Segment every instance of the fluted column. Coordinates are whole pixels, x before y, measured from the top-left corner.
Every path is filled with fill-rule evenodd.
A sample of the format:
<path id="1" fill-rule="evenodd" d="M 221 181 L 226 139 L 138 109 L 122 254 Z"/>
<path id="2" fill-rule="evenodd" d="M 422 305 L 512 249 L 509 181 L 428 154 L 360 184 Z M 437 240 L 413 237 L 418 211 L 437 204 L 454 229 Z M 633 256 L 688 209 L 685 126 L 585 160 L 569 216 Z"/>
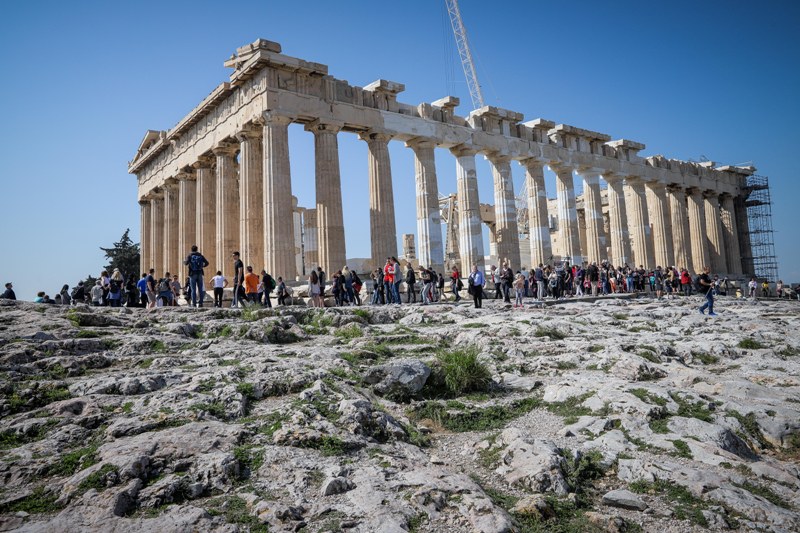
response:
<path id="1" fill-rule="evenodd" d="M 571 168 L 563 165 L 550 164 L 551 169 L 556 173 L 559 239 L 562 247 L 562 258 L 568 258 L 573 262 L 580 262 L 582 258 L 580 243 L 573 176 Z"/>
<path id="2" fill-rule="evenodd" d="M 200 251 L 206 258 L 209 263 L 209 268 L 214 274 L 223 266 L 217 261 L 216 244 L 216 176 L 213 168 L 214 158 L 207 156 L 201 156 L 193 166 L 196 170 L 197 183 L 196 188 L 196 207 L 195 212 L 196 242 Z"/>
<path id="3" fill-rule="evenodd" d="M 608 183 L 609 231 L 611 250 L 611 261 L 615 266 L 633 265 L 630 247 L 630 239 L 628 229 L 627 211 L 623 186 L 623 177 L 606 172 L 602 177 Z"/>
<path id="4" fill-rule="evenodd" d="M 361 139 L 367 141 L 368 151 L 370 204 L 370 236 L 373 267 L 383 265 L 386 258 L 397 255 L 397 244 L 391 167 L 388 146 L 391 136 L 383 133 L 368 132 L 361 135 Z"/>
<path id="5" fill-rule="evenodd" d="M 176 179 L 168 179 L 164 186 L 164 221 L 163 260 L 163 267 L 164 271 L 173 274 L 178 272 L 176 261 L 178 254 L 177 250 L 179 230 L 178 232 L 179 215 L 178 186 Z"/>
<path id="6" fill-rule="evenodd" d="M 164 259 L 164 202 L 163 191 L 156 193 L 152 193 L 150 213 L 151 214 L 150 235 L 150 248 L 151 252 L 150 256 L 151 264 L 147 267 L 155 269 L 157 275 L 162 275 L 165 273 L 160 271 L 163 267 Z"/>
<path id="7" fill-rule="evenodd" d="M 219 264 L 218 267 L 226 277 L 232 278 L 233 274 L 233 261 L 231 254 L 239 249 L 239 189 L 235 155 L 238 143 L 226 142 L 213 149 L 216 161 L 216 257 Z"/>
<path id="8" fill-rule="evenodd" d="M 739 195 L 734 198 L 734 209 L 736 224 L 738 231 L 739 247 L 742 260 L 742 269 L 744 274 L 751 275 L 755 274 L 754 262 L 751 239 L 750 238 L 749 221 L 747 213 L 746 201 L 747 197 L 743 195 Z"/>
<path id="9" fill-rule="evenodd" d="M 304 127 L 314 134 L 316 189 L 316 211 L 313 216 L 317 233 L 315 240 L 317 248 L 316 259 L 313 265 L 320 265 L 327 274 L 344 267 L 346 260 L 345 233 L 343 221 L 342 195 L 337 134 L 342 124 L 324 123 L 317 120 Z"/>
<path id="10" fill-rule="evenodd" d="M 190 252 L 193 245 L 197 244 L 196 237 L 196 184 L 194 172 L 182 172 L 178 177 L 179 214 L 178 215 L 178 233 L 177 267 L 182 284 L 188 274 L 188 267 L 183 265 L 183 261 Z"/>
<path id="11" fill-rule="evenodd" d="M 295 249 L 295 234 L 288 138 L 288 126 L 291 122 L 292 118 L 271 113 L 264 113 L 263 146 L 264 239 L 264 260 L 266 271 L 276 278 L 280 276 L 290 280 L 297 276 L 297 269 Z"/>
<path id="12" fill-rule="evenodd" d="M 149 200 L 144 199 L 139 201 L 140 209 L 140 260 L 139 271 L 137 275 L 147 271 L 150 267 L 151 262 L 150 258 L 151 254 L 150 246 L 151 204 Z"/>
<path id="13" fill-rule="evenodd" d="M 586 244 L 584 254 L 589 262 L 595 262 L 599 263 L 606 258 L 606 238 L 603 225 L 602 205 L 600 191 L 599 172 L 591 169 L 578 171 L 583 181 L 583 193 L 585 220 Z"/>
<path id="14" fill-rule="evenodd" d="M 459 248 L 461 264 L 461 272 L 471 272 L 472 266 L 477 265 L 482 271 L 484 267 L 484 251 L 476 169 L 474 156 L 477 152 L 473 149 L 461 146 L 453 148 L 451 152 L 456 158 L 457 196 L 459 223 Z"/>
<path id="15" fill-rule="evenodd" d="M 654 258 L 656 266 L 669 267 L 674 265 L 674 258 L 673 243 L 669 229 L 670 225 L 669 208 L 665 187 L 663 183 L 655 181 L 646 182 L 646 197 L 649 210 L 652 214 L 651 222 L 652 224 L 652 236 L 654 251 Z"/>
<path id="16" fill-rule="evenodd" d="M 709 251 L 705 227 L 706 226 L 704 200 L 702 193 L 697 189 L 690 189 L 688 192 L 688 214 L 690 235 L 692 262 L 691 268 L 696 273 L 700 273 L 705 266 L 711 266 Z"/>
<path id="17" fill-rule="evenodd" d="M 527 199 L 529 222 L 529 237 L 531 253 L 531 268 L 535 267 L 541 264 L 549 263 L 552 258 L 552 248 L 549 227 L 546 190 L 544 178 L 543 163 L 536 159 L 532 158 L 523 161 L 526 171 L 526 184 L 528 195 Z"/>
<path id="18" fill-rule="evenodd" d="M 415 170 L 417 225 L 417 235 L 416 250 L 419 264 L 434 269 L 438 272 L 444 272 L 444 255 L 439 204 L 439 196 L 434 154 L 435 142 L 424 140 L 412 140 L 405 144 L 414 151 L 415 158 Z"/>
<path id="19" fill-rule="evenodd" d="M 674 185 L 667 187 L 667 194 L 669 201 L 672 228 L 671 237 L 676 267 L 690 269 L 692 265 L 691 257 L 689 221 L 687 206 L 686 192 L 680 187 Z"/>
<path id="20" fill-rule="evenodd" d="M 519 241 L 519 231 L 517 222 L 516 205 L 509 157 L 489 153 L 488 159 L 492 169 L 494 188 L 496 231 L 498 263 L 508 259 L 511 267 L 516 270 L 521 268 Z"/>
<path id="21" fill-rule="evenodd" d="M 728 272 L 726 257 L 724 247 L 724 239 L 720 215 L 718 195 L 715 191 L 707 191 L 705 195 L 705 209 L 706 229 L 708 238 L 712 272 L 722 274 Z"/>
<path id="22" fill-rule="evenodd" d="M 632 237 L 633 259 L 636 265 L 650 269 L 655 267 L 653 253 L 652 238 L 649 221 L 644 183 L 639 177 L 629 177 L 625 179 L 626 187 L 626 197 L 628 212 L 629 231 Z"/>
<path id="23" fill-rule="evenodd" d="M 245 265 L 252 265 L 257 273 L 265 266 L 264 257 L 264 219 L 263 168 L 262 127 L 257 124 L 250 124 L 237 134 L 237 139 L 240 143 L 239 172 L 239 247 L 241 258 Z"/>
<path id="24" fill-rule="evenodd" d="M 304 261 L 306 268 L 306 273 L 322 264 L 319 260 L 318 245 L 318 238 L 319 232 L 317 218 L 317 209 L 306 209 L 303 213 L 304 247 Z M 327 267 L 323 266 L 323 270 L 327 273 L 332 271 Z"/>
<path id="25" fill-rule="evenodd" d="M 728 268 L 728 273 L 732 275 L 742 275 L 742 263 L 739 242 L 738 231 L 733 198 L 730 194 L 723 194 L 720 209 L 724 240 L 724 245 L 726 261 Z"/>

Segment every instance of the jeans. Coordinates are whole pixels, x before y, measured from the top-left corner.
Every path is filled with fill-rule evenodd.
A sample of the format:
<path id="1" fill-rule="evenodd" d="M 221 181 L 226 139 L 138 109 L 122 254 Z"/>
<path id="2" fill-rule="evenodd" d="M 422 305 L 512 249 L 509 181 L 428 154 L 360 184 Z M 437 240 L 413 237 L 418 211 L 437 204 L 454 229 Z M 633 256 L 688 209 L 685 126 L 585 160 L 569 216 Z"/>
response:
<path id="1" fill-rule="evenodd" d="M 546 294 L 545 289 L 545 284 L 543 280 L 537 280 L 537 299 L 542 300 L 543 300 Z"/>
<path id="2" fill-rule="evenodd" d="M 393 290 L 393 296 L 395 303 L 400 304 L 401 300 L 399 290 L 400 285 L 401 281 L 397 281 L 393 284 L 392 288 Z"/>
<path id="3" fill-rule="evenodd" d="M 461 300 L 461 298 L 458 290 L 457 281 L 456 283 L 455 281 L 451 283 L 451 289 L 455 297 L 455 301 L 457 302 Z"/>
<path id="4" fill-rule="evenodd" d="M 214 306 L 217 307 L 222 307 L 223 297 L 223 288 L 221 287 L 214 287 Z"/>
<path id="5" fill-rule="evenodd" d="M 394 303 L 393 288 L 393 283 L 390 281 L 384 281 L 384 291 L 385 303 L 388 304 Z"/>
<path id="6" fill-rule="evenodd" d="M 708 309 L 710 315 L 714 314 L 713 306 L 714 300 L 713 291 L 709 288 L 706 293 L 705 297 L 707 302 L 700 307 L 700 311 L 703 312 Z"/>
<path id="7" fill-rule="evenodd" d="M 515 305 L 523 306 L 523 299 L 524 289 L 515 289 L 516 293 L 515 301 Z"/>
<path id="8" fill-rule="evenodd" d="M 431 286 L 430 282 L 423 282 L 423 285 L 421 295 L 421 299 L 423 304 L 427 304 L 431 303 L 431 293 L 430 295 Z"/>
<path id="9" fill-rule="evenodd" d="M 237 307 L 239 302 L 239 298 L 240 284 L 236 281 L 234 281 L 233 292 L 233 297 L 231 307 Z"/>
<path id="10" fill-rule="evenodd" d="M 191 295 L 191 305 L 196 306 L 198 301 L 201 308 L 203 305 L 205 293 L 203 278 L 203 274 L 191 274 L 189 277 L 189 288 Z"/>

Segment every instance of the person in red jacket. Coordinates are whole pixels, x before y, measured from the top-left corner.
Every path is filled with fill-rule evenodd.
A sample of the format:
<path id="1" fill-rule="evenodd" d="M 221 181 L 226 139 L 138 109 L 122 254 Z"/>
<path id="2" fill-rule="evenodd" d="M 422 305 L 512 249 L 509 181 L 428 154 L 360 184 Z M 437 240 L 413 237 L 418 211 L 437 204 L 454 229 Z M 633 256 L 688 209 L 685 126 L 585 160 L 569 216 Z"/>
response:
<path id="1" fill-rule="evenodd" d="M 394 293 L 393 289 L 394 279 L 394 264 L 391 258 L 387 258 L 386 263 L 383 269 L 384 276 L 383 279 L 386 297 L 386 303 L 400 303 L 394 301 Z"/>

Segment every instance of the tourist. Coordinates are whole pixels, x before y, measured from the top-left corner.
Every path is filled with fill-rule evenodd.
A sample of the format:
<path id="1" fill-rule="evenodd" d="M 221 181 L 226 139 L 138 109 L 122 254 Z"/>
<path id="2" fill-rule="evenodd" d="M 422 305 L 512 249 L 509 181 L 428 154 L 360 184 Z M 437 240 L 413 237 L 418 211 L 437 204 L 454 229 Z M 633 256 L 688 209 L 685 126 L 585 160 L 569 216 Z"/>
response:
<path id="1" fill-rule="evenodd" d="M 451 290 L 455 297 L 455 303 L 458 303 L 461 299 L 459 292 L 459 290 L 464 287 L 461 281 L 461 276 L 457 266 L 453 266 L 451 271 L 450 280 Z"/>
<path id="2" fill-rule="evenodd" d="M 104 289 L 103 300 L 102 305 L 109 305 L 112 307 L 120 307 L 123 287 L 123 277 L 121 273 L 118 269 L 114 269 L 113 274 L 109 279 L 107 285 L 103 284 L 105 288 Z"/>
<path id="3" fill-rule="evenodd" d="M 412 297 L 415 304 L 417 300 L 416 279 L 416 275 L 412 266 L 409 262 L 407 265 L 405 277 L 407 299 L 407 303 L 411 303 Z"/>
<path id="4" fill-rule="evenodd" d="M 318 275 L 316 271 L 312 270 L 308 278 L 308 293 L 311 299 L 311 303 L 312 307 L 324 307 L 324 302 L 321 302 L 320 289 L 319 279 Z"/>
<path id="5" fill-rule="evenodd" d="M 156 306 L 156 288 L 155 269 L 151 268 L 148 273 L 147 280 L 147 291 L 148 307 L 152 308 Z"/>
<path id="6" fill-rule="evenodd" d="M 392 284 L 393 298 L 394 302 L 399 305 L 401 304 L 400 291 L 400 286 L 403 280 L 402 274 L 402 270 L 398 261 L 396 257 L 392 257 L 393 269 L 393 286 Z"/>
<path id="7" fill-rule="evenodd" d="M 223 304 L 223 298 L 224 290 L 229 284 L 228 280 L 223 276 L 221 271 L 217 271 L 215 276 L 211 278 L 210 284 L 213 290 L 214 298 L 214 307 L 222 308 Z"/>
<path id="8" fill-rule="evenodd" d="M 144 308 L 148 308 L 148 297 L 147 292 L 148 288 L 147 273 L 142 273 L 141 279 L 136 284 L 140 294 L 140 306 Z"/>
<path id="9" fill-rule="evenodd" d="M 173 295 L 171 303 L 172 306 L 177 306 L 178 304 L 177 300 L 180 297 L 182 288 L 177 274 L 172 276 L 172 280 L 170 281 L 170 285 Z"/>
<path id="10" fill-rule="evenodd" d="M 429 270 L 422 265 L 420 265 L 419 270 L 419 277 L 421 281 L 422 287 L 420 294 L 421 298 L 420 298 L 422 305 L 427 305 L 432 302 L 431 295 L 431 282 L 430 284 L 431 276 Z"/>
<path id="11" fill-rule="evenodd" d="M 327 283 L 328 279 L 326 274 L 323 270 L 321 266 L 317 266 L 317 272 L 318 280 L 320 288 L 320 294 L 323 299 L 324 297 Z"/>
<path id="12" fill-rule="evenodd" d="M 240 294 L 244 281 L 244 265 L 240 258 L 240 254 L 238 251 L 234 251 L 232 255 L 234 262 L 233 297 L 231 307 L 237 307 L 239 304 Z"/>
<path id="13" fill-rule="evenodd" d="M 348 305 L 355 305 L 354 282 L 353 274 L 346 264 L 342 270 L 342 275 L 341 282 L 343 282 L 343 295 Z"/>
<path id="14" fill-rule="evenodd" d="M 513 285 L 515 292 L 515 297 L 514 308 L 523 308 L 523 300 L 525 281 L 525 277 L 521 273 L 517 273 Z"/>
<path id="15" fill-rule="evenodd" d="M 778 298 L 782 298 L 783 294 L 783 284 L 782 280 L 778 280 L 777 284 L 776 285 L 776 297 Z"/>
<path id="16" fill-rule="evenodd" d="M 394 280 L 394 266 L 391 257 L 387 257 L 386 262 L 383 268 L 383 278 L 384 290 L 387 304 L 395 303 L 393 286 Z"/>
<path id="17" fill-rule="evenodd" d="M 277 301 L 278 305 L 283 306 L 287 305 L 286 300 L 288 293 L 287 287 L 282 277 L 279 276 L 277 279 L 276 291 L 277 297 Z"/>
<path id="18" fill-rule="evenodd" d="M 85 292 L 84 281 L 79 281 L 78 285 L 73 288 L 71 295 L 71 300 L 73 305 L 77 305 L 79 303 L 84 303 L 86 297 Z"/>
<path id="19" fill-rule="evenodd" d="M 102 281 L 98 279 L 95 284 L 91 289 L 90 294 L 93 306 L 101 306 L 103 301 L 103 292 Z"/>
<path id="20" fill-rule="evenodd" d="M 545 279 L 543 265 L 544 264 L 540 263 L 534 272 L 534 279 L 536 283 L 536 298 L 540 301 L 544 299 L 545 295 Z"/>
<path id="21" fill-rule="evenodd" d="M 140 293 L 137 287 L 137 281 L 134 275 L 126 276 L 125 289 L 126 307 L 131 308 L 139 307 Z"/>
<path id="22" fill-rule="evenodd" d="M 16 300 L 16 296 L 15 293 L 13 289 L 13 283 L 9 282 L 5 284 L 5 290 L 0 297 L 0 298 L 12 300 Z"/>
<path id="23" fill-rule="evenodd" d="M 355 305 L 360 306 L 362 305 L 360 294 L 363 286 L 363 282 L 362 281 L 355 270 L 351 270 L 353 292 L 355 300 Z"/>
<path id="24" fill-rule="evenodd" d="M 62 305 L 71 305 L 71 297 L 69 293 L 69 284 L 64 284 L 59 294 Z"/>
<path id="25" fill-rule="evenodd" d="M 156 297 L 156 305 L 159 307 L 172 305 L 173 298 L 173 294 L 171 282 L 171 276 L 169 272 L 166 272 L 163 278 L 160 278 L 156 287 L 157 292 Z"/>
<path id="26" fill-rule="evenodd" d="M 35 303 L 44 303 L 44 299 L 46 294 L 44 291 L 38 291 L 36 298 L 32 301 Z"/>
<path id="27" fill-rule="evenodd" d="M 274 278 L 268 273 L 264 270 L 262 270 L 261 275 L 264 293 L 263 301 L 265 306 L 268 308 L 272 308 L 271 299 L 271 295 L 272 291 L 276 288 L 276 282 Z"/>
<path id="28" fill-rule="evenodd" d="M 468 278 L 468 292 L 472 295 L 475 308 L 482 308 L 483 289 L 485 284 L 485 278 L 483 273 L 478 269 L 477 265 L 473 265 L 471 274 Z"/>
<path id="29" fill-rule="evenodd" d="M 341 276 L 341 271 L 335 271 L 330 279 L 331 283 L 331 288 L 332 294 L 334 298 L 334 305 L 338 307 L 338 306 L 342 306 L 344 297 L 343 292 L 343 282 Z"/>
<path id="30" fill-rule="evenodd" d="M 259 276 L 253 272 L 253 267 L 248 265 L 244 277 L 243 283 L 246 300 L 251 303 L 257 303 Z"/>
<path id="31" fill-rule="evenodd" d="M 687 297 L 691 295 L 692 280 L 690 274 L 686 268 L 682 268 L 680 274 L 680 283 L 682 290 L 684 296 Z"/>
<path id="32" fill-rule="evenodd" d="M 769 284 L 768 280 L 764 279 L 762 282 L 761 287 L 762 293 L 762 297 L 766 298 L 770 297 L 770 291 Z"/>
<path id="33" fill-rule="evenodd" d="M 376 305 L 380 304 L 383 305 L 385 302 L 384 293 L 383 270 L 379 267 L 372 272 L 371 276 L 373 283 L 373 289 L 372 304 Z"/>
<path id="34" fill-rule="evenodd" d="M 188 289 L 191 295 L 190 305 L 193 307 L 203 307 L 205 293 L 204 278 L 204 268 L 210 266 L 207 260 L 198 250 L 197 245 L 191 245 L 191 252 L 184 261 L 184 265 L 188 266 L 189 280 Z"/>
<path id="35" fill-rule="evenodd" d="M 706 302 L 699 308 L 700 314 L 705 314 L 705 308 L 709 311 L 709 316 L 717 316 L 713 309 L 714 298 L 713 291 L 713 286 L 709 275 L 710 269 L 707 265 L 697 279 L 700 290 L 705 294 Z"/>

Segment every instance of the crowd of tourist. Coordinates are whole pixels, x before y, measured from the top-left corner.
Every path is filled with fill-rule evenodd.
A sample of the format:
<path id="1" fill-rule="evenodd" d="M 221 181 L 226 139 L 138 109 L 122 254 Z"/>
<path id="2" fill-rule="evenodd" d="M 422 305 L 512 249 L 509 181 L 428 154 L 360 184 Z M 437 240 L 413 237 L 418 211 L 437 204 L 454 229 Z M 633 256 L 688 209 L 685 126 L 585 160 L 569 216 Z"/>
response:
<path id="1" fill-rule="evenodd" d="M 421 265 L 415 268 L 409 262 L 402 266 L 396 257 L 388 257 L 384 265 L 370 272 L 366 288 L 366 301 L 372 305 L 402 304 L 401 291 L 405 293 L 405 304 L 427 305 L 446 300 L 459 303 L 463 289 L 472 297 L 475 307 L 480 308 L 484 299 L 491 297 L 510 303 L 514 295 L 514 308 L 523 307 L 525 297 L 537 301 L 630 293 L 649 293 L 659 299 L 703 294 L 707 301 L 699 310 L 713 315 L 713 296 L 731 293 L 732 287 L 727 278 L 711 275 L 709 267 L 693 277 L 686 268 L 658 267 L 648 270 L 643 267 L 615 266 L 606 261 L 572 265 L 565 261 L 514 271 L 507 260 L 498 265 L 492 265 L 485 273 L 474 264 L 465 280 L 455 265 L 446 273 Z M 154 268 L 138 277 L 115 270 L 104 271 L 90 288 L 81 282 L 71 289 L 65 284 L 53 299 L 44 292 L 39 292 L 33 302 L 68 305 L 82 302 L 97 306 L 150 308 L 159 306 L 176 306 L 182 295 L 189 306 L 203 307 L 207 291 L 212 293 L 214 307 L 223 307 L 224 289 L 232 287 L 231 306 L 259 305 L 272 308 L 272 294 L 276 295 L 278 306 L 293 303 L 294 290 L 279 276 L 275 278 L 263 269 L 258 274 L 251 265 L 245 266 L 238 251 L 232 252 L 233 276 L 231 281 L 218 271 L 206 281 L 205 270 L 210 264 L 195 245 L 183 262 L 189 273 L 182 284 L 177 274 L 164 273 L 158 277 Z M 361 306 L 365 284 L 356 271 L 346 265 L 329 276 L 318 266 L 307 275 L 307 293 L 311 307 L 324 307 L 328 289 L 335 306 Z M 748 297 L 800 297 L 800 290 L 794 290 L 778 281 L 773 295 L 768 281 L 751 278 L 746 287 Z M 7 283 L 0 298 L 16 299 L 12 283 Z M 740 298 L 744 287 L 735 291 Z"/>

